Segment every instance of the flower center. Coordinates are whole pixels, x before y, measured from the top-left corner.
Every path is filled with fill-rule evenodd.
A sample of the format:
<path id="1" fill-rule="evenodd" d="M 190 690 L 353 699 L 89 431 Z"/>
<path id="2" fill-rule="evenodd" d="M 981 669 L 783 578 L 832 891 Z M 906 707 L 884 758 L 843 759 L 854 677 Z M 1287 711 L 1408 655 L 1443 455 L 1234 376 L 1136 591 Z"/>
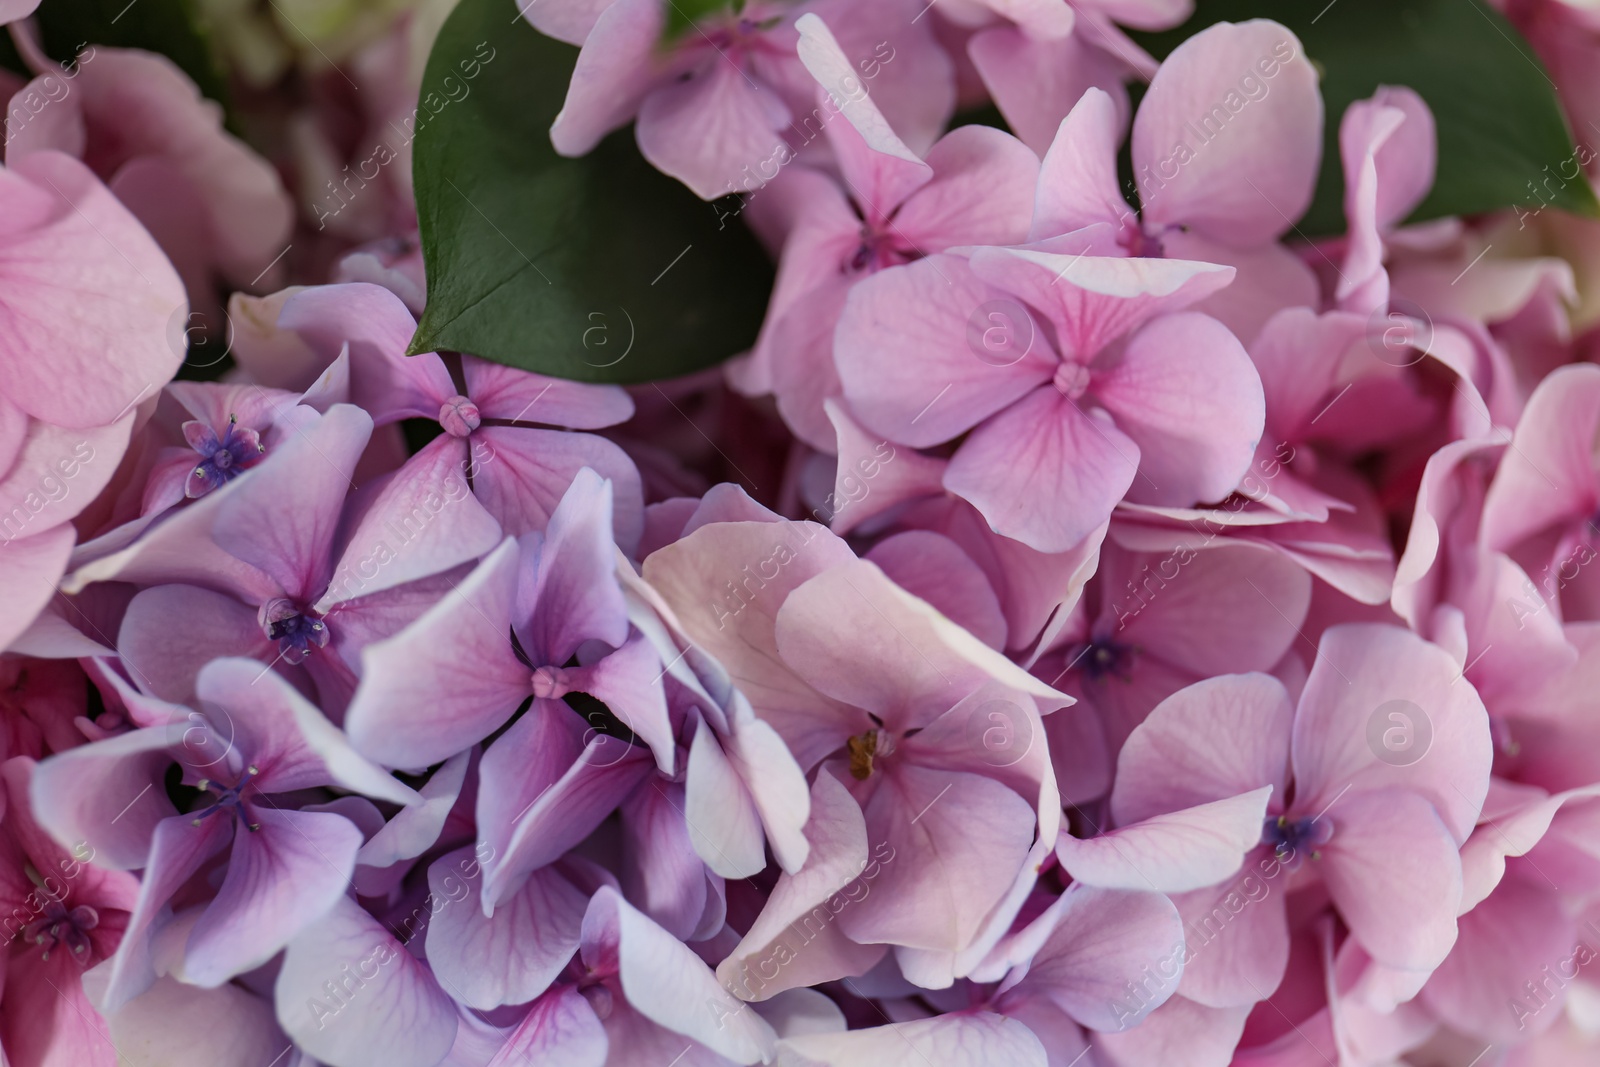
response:
<path id="1" fill-rule="evenodd" d="M 313 649 L 325 647 L 330 639 L 329 627 L 322 617 L 302 609 L 286 598 L 277 598 L 263 604 L 258 614 L 258 619 L 268 639 L 277 642 L 281 657 L 287 662 L 297 664 L 304 661 Z"/>
<path id="2" fill-rule="evenodd" d="M 1319 849 L 1333 838 L 1334 824 L 1325 817 L 1315 817 L 1294 819 L 1284 815 L 1267 817 L 1264 821 L 1261 842 L 1272 847 L 1279 861 L 1291 867 L 1298 866 L 1301 858 L 1308 854 L 1313 860 L 1320 857 Z"/>
<path id="3" fill-rule="evenodd" d="M 847 739 L 846 745 L 852 777 L 859 781 L 863 781 L 870 777 L 875 768 L 875 761 L 889 755 L 893 750 L 893 739 L 889 733 L 881 729 L 873 729 Z"/>
<path id="4" fill-rule="evenodd" d="M 481 414 L 479 409 L 468 397 L 457 395 L 445 401 L 440 410 L 438 421 L 445 432 L 454 437 L 461 438 L 467 437 L 481 425 Z"/>
<path id="5" fill-rule="evenodd" d="M 565 673 L 561 668 L 550 666 L 541 666 L 533 672 L 531 680 L 532 694 L 539 699 L 559 699 L 572 691 L 566 680 Z"/>
<path id="6" fill-rule="evenodd" d="M 1130 680 L 1136 649 L 1131 645 L 1105 637 L 1088 643 L 1079 654 L 1077 663 L 1091 680 L 1099 681 L 1111 674 L 1125 681 Z"/>
<path id="7" fill-rule="evenodd" d="M 52 951 L 64 944 L 73 959 L 86 966 L 91 956 L 92 944 L 86 932 L 98 926 L 98 911 L 87 905 L 79 905 L 69 909 L 62 900 L 50 899 L 41 911 L 40 918 L 23 927 L 21 934 L 25 941 L 43 946 L 42 959 L 48 960 Z"/>
<path id="8" fill-rule="evenodd" d="M 1055 372 L 1053 383 L 1058 390 L 1069 399 L 1076 400 L 1086 392 L 1092 380 L 1091 372 L 1087 366 L 1071 360 L 1062 360 Z"/>
<path id="9" fill-rule="evenodd" d="M 220 438 L 212 428 L 196 420 L 183 423 L 183 433 L 191 448 L 205 458 L 190 473 L 185 486 L 185 494 L 189 499 L 203 496 L 236 477 L 263 459 L 265 448 L 256 431 L 238 426 L 236 416 L 230 415 L 228 424 Z"/>
<path id="10" fill-rule="evenodd" d="M 214 798 L 203 808 L 196 812 L 191 821 L 197 827 L 206 819 L 219 813 L 226 813 L 240 820 L 251 833 L 260 829 L 260 824 L 251 820 L 242 795 L 259 773 L 259 769 L 253 764 L 246 768 L 246 775 L 231 787 L 221 787 L 219 783 L 203 778 L 197 784 L 197 789 L 214 794 Z"/>

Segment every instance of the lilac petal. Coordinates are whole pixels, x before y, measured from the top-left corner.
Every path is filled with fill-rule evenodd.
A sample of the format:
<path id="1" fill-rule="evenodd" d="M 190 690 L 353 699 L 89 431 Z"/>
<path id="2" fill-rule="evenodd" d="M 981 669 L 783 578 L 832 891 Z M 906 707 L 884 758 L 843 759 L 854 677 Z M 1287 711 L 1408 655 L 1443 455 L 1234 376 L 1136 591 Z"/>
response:
<path id="1" fill-rule="evenodd" d="M 836 1033 L 799 1035 L 785 1039 L 779 1050 L 778 1067 L 809 1067 L 813 1064 L 873 1065 L 877 1067 L 921 1067 L 935 1062 L 944 1067 L 987 1067 L 992 1064 L 1004 1064 L 1008 1067 L 1053 1067 L 1039 1038 L 1023 1023 L 989 1011 L 971 1011 Z"/>
<path id="2" fill-rule="evenodd" d="M 119 870 L 146 867 L 156 829 L 175 812 L 159 782 L 173 760 L 167 750 L 174 740 L 172 729 L 155 728 L 134 730 L 54 755 L 35 768 L 29 794 L 36 820 L 59 841 L 71 842 L 80 854 L 92 855 L 98 865 Z M 179 742 L 190 723 L 180 717 Z"/>
<path id="3" fill-rule="evenodd" d="M 181 703 L 192 703 L 196 677 L 203 666 L 218 657 L 245 656 L 269 663 L 279 658 L 277 644 L 266 637 L 255 609 L 231 597 L 195 586 L 171 584 L 146 588 L 130 601 L 118 638 L 118 651 L 133 678 L 144 688 L 163 699 Z"/>
<path id="4" fill-rule="evenodd" d="M 156 976 L 151 956 L 151 935 L 157 919 L 172 897 L 208 860 L 226 846 L 234 830 L 230 821 L 221 817 L 204 820 L 196 827 L 186 815 L 163 819 L 155 828 L 148 861 L 142 876 L 138 901 L 130 916 L 112 963 L 100 1010 L 109 1014 L 149 988 Z"/>
<path id="5" fill-rule="evenodd" d="M 622 804 L 620 810 L 623 833 L 623 857 L 619 877 L 622 890 L 631 902 L 669 933 L 684 940 L 693 938 L 708 905 L 708 877 L 705 865 L 694 848 L 684 810 L 684 790 L 681 785 L 657 780 L 644 782 Z"/>
<path id="6" fill-rule="evenodd" d="M 496 547 L 502 539 L 500 526 L 475 498 L 465 478 L 459 443 L 443 434 L 411 458 L 361 513 L 346 541 L 327 588 L 313 607 L 320 614 L 327 614 L 333 605 L 386 590 L 476 560 Z"/>
<path id="7" fill-rule="evenodd" d="M 235 749 L 256 768 L 255 787 L 262 792 L 277 793 L 319 786 L 334 786 L 405 806 L 419 802 L 419 794 L 358 754 L 343 733 L 285 679 L 270 672 L 258 661 L 236 658 L 215 660 L 201 670 L 195 688 L 220 733 L 225 730 Z"/>
<path id="8" fill-rule="evenodd" d="M 615 890 L 605 886 L 592 899 L 582 927 L 587 957 L 603 938 L 614 945 L 620 983 L 629 1005 L 645 1018 L 701 1044 L 741 1065 L 771 1061 L 777 1036 L 765 1020 L 723 988 L 695 953 L 629 904 Z"/>
<path id="9" fill-rule="evenodd" d="M 345 496 L 352 486 L 353 471 L 372 433 L 372 419 L 362 410 L 350 405 L 334 405 L 315 425 L 285 442 L 219 507 L 211 536 L 230 553 L 270 575 L 293 601 L 309 604 L 321 594 L 330 572 L 333 538 Z"/>
<path id="10" fill-rule="evenodd" d="M 617 545 L 629 553 L 637 546 L 643 526 L 643 504 L 638 471 L 632 460 L 615 443 L 593 434 L 515 427 L 484 427 L 472 436 L 470 467 L 475 495 L 510 537 L 545 530 L 566 491 L 586 466 L 612 483 L 612 529 Z"/>
<path id="11" fill-rule="evenodd" d="M 490 747 L 481 764 L 478 815 L 481 837 L 496 849 L 493 866 L 487 869 L 483 894 L 486 908 L 492 908 L 517 885 L 522 874 L 554 862 L 584 839 L 655 771 L 647 749 L 589 730 L 577 758 L 566 756 L 577 733 L 569 724 L 582 722 L 563 702 L 535 700 L 533 707 Z M 541 756 L 537 769 L 528 767 L 534 754 Z M 565 738 L 559 746 L 550 739 L 557 732 Z"/>
<path id="12" fill-rule="evenodd" d="M 220 890 L 190 934 L 184 966 L 185 980 L 210 988 L 265 963 L 303 930 L 343 900 L 361 840 L 361 832 L 344 817 L 328 813 L 284 810 L 260 801 L 247 809 L 260 829 L 236 828 L 231 860 Z"/>
<path id="13" fill-rule="evenodd" d="M 628 633 L 625 604 L 614 575 L 617 564 L 612 538 L 613 485 L 588 468 L 577 473 L 551 514 L 544 541 L 539 550 L 531 597 L 519 597 L 518 615 L 529 619 L 524 634 L 536 666 L 563 666 L 585 642 L 597 639 L 614 648 L 623 645 Z"/>
<path id="14" fill-rule="evenodd" d="M 425 966 L 353 900 L 341 897 L 331 910 L 309 925 L 288 945 L 275 987 L 278 1020 L 291 1038 L 310 1055 L 328 1064 L 382 1063 L 390 1067 L 433 1067 L 445 1057 L 454 1042 L 458 1024 L 456 1007 Z"/>
<path id="15" fill-rule="evenodd" d="M 560 1063 L 569 1067 L 605 1067 L 610 1044 L 605 1029 L 587 1000 L 576 987 L 563 985 L 553 989 L 533 1003 L 516 1029 L 489 1063 L 487 1067 L 518 1067 L 538 1063 Z"/>
<path id="16" fill-rule="evenodd" d="M 861 810 L 842 784 L 826 768 L 817 773 L 811 792 L 811 815 L 804 829 L 811 848 L 806 863 L 794 873 L 782 873 L 759 914 L 743 938 L 716 969 L 720 982 L 743 999 L 760 1002 L 782 991 L 858 975 L 870 969 L 884 953 L 881 947 L 854 943 L 844 936 L 836 921 L 837 915 L 872 891 L 871 880 L 856 883 L 869 866 L 867 828 Z M 872 870 L 880 870 L 882 857 L 875 857 Z M 816 916 L 820 907 L 825 918 Z"/>
<path id="17" fill-rule="evenodd" d="M 430 354 L 410 358 L 405 354 L 417 324 L 399 298 L 379 286 L 363 283 L 309 287 L 295 293 L 284 304 L 278 319 L 279 328 L 295 331 L 328 362 L 332 362 L 348 344 L 352 402 L 370 412 L 378 425 L 409 417 L 437 418 L 440 405 L 456 392 L 440 357 Z"/>
<path id="18" fill-rule="evenodd" d="M 554 866 L 533 871 L 517 890 L 502 900 L 491 918 L 485 916 L 479 895 L 482 871 L 472 848 L 462 848 L 438 858 L 428 869 L 428 885 L 434 899 L 448 902 L 433 916 L 426 934 L 427 956 L 442 984 L 461 1002 L 480 1011 L 530 1001 L 544 993 L 577 951 L 581 924 L 589 899 Z"/>
<path id="19" fill-rule="evenodd" d="M 458 587 L 396 636 L 369 646 L 362 655 L 363 679 L 346 713 L 345 728 L 357 750 L 388 766 L 423 767 L 455 755 L 503 724 L 531 690 L 530 671 L 515 658 L 510 646 L 511 602 L 518 557 L 517 544 L 509 539 L 487 557 Z"/>
<path id="20" fill-rule="evenodd" d="M 438 842 L 448 819 L 461 794 L 472 757 L 471 751 L 463 751 L 445 762 L 418 791 L 422 803 L 401 810 L 388 820 L 381 829 L 364 843 L 357 856 L 357 864 L 382 869 L 422 854 Z"/>

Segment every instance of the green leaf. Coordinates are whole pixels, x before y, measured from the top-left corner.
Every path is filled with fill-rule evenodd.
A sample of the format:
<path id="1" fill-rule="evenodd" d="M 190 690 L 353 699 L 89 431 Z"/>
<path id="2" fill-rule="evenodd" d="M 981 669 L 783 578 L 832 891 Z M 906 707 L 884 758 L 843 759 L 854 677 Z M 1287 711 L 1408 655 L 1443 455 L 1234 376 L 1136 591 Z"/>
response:
<path id="1" fill-rule="evenodd" d="M 581 160 L 559 157 L 547 133 L 564 97 L 577 50 L 539 34 L 514 16 L 513 0 L 462 0 L 442 29 L 426 67 L 414 159 L 414 179 L 428 283 L 428 303 L 411 352 L 458 350 L 536 372 L 588 382 L 638 382 L 682 375 L 717 363 L 751 344 L 759 328 L 772 280 L 770 261 L 732 210 L 700 199 L 641 159 L 629 129 L 616 132 Z"/>
<path id="2" fill-rule="evenodd" d="M 203 96 L 228 105 L 227 86 L 214 59 L 204 31 L 189 0 L 46 0 L 36 12 L 45 51 L 56 60 L 69 60 L 87 45 L 142 49 L 166 55 L 196 83 Z"/>
<path id="3" fill-rule="evenodd" d="M 743 8 L 742 0 L 735 5 L 728 0 L 669 0 L 665 36 L 669 40 L 675 38 L 692 28 L 694 24 L 705 16 L 730 7 Z"/>
<path id="4" fill-rule="evenodd" d="M 1343 232 L 1343 181 L 1338 145 L 1339 122 L 1348 104 L 1371 96 L 1379 85 L 1407 85 L 1419 93 L 1432 109 L 1437 123 L 1438 163 L 1434 188 L 1409 221 L 1481 213 L 1517 205 L 1548 206 L 1600 218 L 1600 206 L 1585 179 L 1561 181 L 1562 163 L 1574 166 L 1574 146 L 1552 83 L 1526 40 L 1483 0 L 1223 0 L 1200 0 L 1195 15 L 1184 25 L 1163 33 L 1133 35 L 1158 59 L 1211 23 L 1263 17 L 1279 21 L 1298 34 L 1310 59 L 1320 67 L 1326 112 L 1324 151 L 1316 195 L 1299 228 L 1307 236 Z"/>

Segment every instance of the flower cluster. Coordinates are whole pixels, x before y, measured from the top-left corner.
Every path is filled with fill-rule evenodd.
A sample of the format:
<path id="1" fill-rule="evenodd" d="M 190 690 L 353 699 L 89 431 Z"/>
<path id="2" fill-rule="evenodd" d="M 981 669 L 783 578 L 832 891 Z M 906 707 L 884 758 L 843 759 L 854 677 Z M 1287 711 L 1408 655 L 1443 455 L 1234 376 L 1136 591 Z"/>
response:
<path id="1" fill-rule="evenodd" d="M 329 47 L 357 74 L 349 93 L 297 93 L 259 156 L 171 61 L 94 43 L 60 64 L 27 20 L 9 26 L 31 81 L 0 72 L 10 103 L 0 197 L 0 920 L 6 925 L 0 1059 L 17 1067 L 511 1067 L 823 1067 L 1461 1067 L 1590 1064 L 1600 1047 L 1600 405 L 1595 294 L 1571 245 L 1600 236 L 1554 208 L 1407 224 L 1436 179 L 1436 120 L 1421 95 L 1396 85 L 1331 115 L 1303 42 L 1277 21 L 1217 22 L 1156 62 L 1123 31 L 1176 26 L 1189 11 L 1168 0 L 761 0 L 680 10 L 665 0 L 537 0 L 521 17 L 581 51 L 551 142 L 575 156 L 632 122 L 642 156 L 764 242 L 778 268 L 760 337 L 723 369 L 644 387 L 573 382 L 450 351 L 408 354 L 427 300 L 405 142 L 353 188 L 335 162 L 367 155 L 329 130 L 379 132 L 417 111 L 419 10 L 334 4 L 322 29 L 293 42 L 260 10 L 229 24 L 224 52 L 258 96 Z M 1551 61 L 1573 115 L 1600 114 L 1585 74 L 1600 48 L 1591 16 L 1555 1 L 1507 6 Z M 1325 122 L 1337 125 L 1346 232 L 1311 241 L 1296 229 L 1318 183 Z M 190 372 L 226 318 L 231 361 L 221 377 Z M 952 118 L 991 103 L 1011 131 Z"/>

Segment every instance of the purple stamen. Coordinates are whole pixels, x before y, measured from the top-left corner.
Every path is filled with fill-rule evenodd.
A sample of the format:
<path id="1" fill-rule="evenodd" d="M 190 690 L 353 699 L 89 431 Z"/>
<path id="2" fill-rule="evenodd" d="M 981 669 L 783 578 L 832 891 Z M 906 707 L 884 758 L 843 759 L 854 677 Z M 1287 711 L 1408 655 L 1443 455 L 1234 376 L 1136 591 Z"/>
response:
<path id="1" fill-rule="evenodd" d="M 51 952 L 58 946 L 65 944 L 72 958 L 87 966 L 93 946 L 86 932 L 98 926 L 98 912 L 90 906 L 80 905 L 69 909 L 62 900 L 50 899 L 41 912 L 41 917 L 23 928 L 21 932 L 25 941 L 44 946 L 42 958 L 48 960 Z"/>
<path id="2" fill-rule="evenodd" d="M 280 655 L 286 662 L 297 664 L 304 661 L 314 648 L 325 648 L 331 636 L 328 625 L 322 617 L 301 608 L 285 598 L 277 598 L 263 604 L 257 616 L 267 637 L 278 643 Z"/>
<path id="3" fill-rule="evenodd" d="M 205 458 L 191 472 L 186 482 L 185 495 L 190 498 L 200 497 L 227 483 L 260 461 L 265 450 L 256 431 L 238 426 L 235 416 L 230 415 L 228 424 L 220 438 L 211 427 L 193 419 L 183 424 L 183 432 L 188 445 Z"/>
<path id="4" fill-rule="evenodd" d="M 191 821 L 197 827 L 205 819 L 222 812 L 227 812 L 240 820 L 249 832 L 260 830 L 260 823 L 249 820 L 243 794 L 260 770 L 253 764 L 247 768 L 245 777 L 232 786 L 224 788 L 217 783 L 207 779 L 200 780 L 196 786 L 201 790 L 215 794 L 215 799 L 197 812 Z"/>
<path id="5" fill-rule="evenodd" d="M 1320 856 L 1318 849 L 1330 841 L 1334 832 L 1333 822 L 1323 816 L 1293 819 L 1287 816 L 1269 816 L 1264 820 L 1261 842 L 1272 847 L 1280 862 L 1297 867 L 1301 858 L 1308 854 L 1314 860 Z"/>

